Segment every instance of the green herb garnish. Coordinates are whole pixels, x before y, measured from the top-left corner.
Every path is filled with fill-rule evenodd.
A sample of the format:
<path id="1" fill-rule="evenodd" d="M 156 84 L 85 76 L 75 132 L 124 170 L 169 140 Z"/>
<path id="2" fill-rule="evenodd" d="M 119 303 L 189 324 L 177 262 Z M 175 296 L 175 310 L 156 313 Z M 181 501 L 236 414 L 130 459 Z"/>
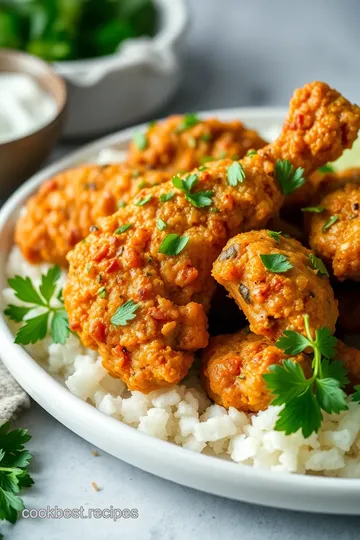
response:
<path id="1" fill-rule="evenodd" d="M 132 320 L 136 317 L 135 313 L 139 307 L 133 300 L 129 300 L 118 308 L 110 320 L 111 324 L 118 326 L 124 326 L 128 324 L 128 322 Z"/>
<path id="2" fill-rule="evenodd" d="M 211 140 L 212 137 L 210 133 L 205 133 L 201 135 L 200 138 L 202 141 L 207 142 L 211 141 Z"/>
<path id="3" fill-rule="evenodd" d="M 184 115 L 184 116 L 182 120 L 177 129 L 178 132 L 184 131 L 196 125 L 200 122 L 200 120 L 196 113 L 191 113 Z"/>
<path id="4" fill-rule="evenodd" d="M 257 155 L 257 151 L 255 150 L 249 150 L 246 155 L 247 157 Z"/>
<path id="5" fill-rule="evenodd" d="M 332 215 L 322 227 L 321 229 L 323 232 L 329 229 L 334 224 L 338 221 L 339 217 L 338 215 Z"/>
<path id="6" fill-rule="evenodd" d="M 318 167 L 318 171 L 324 173 L 333 173 L 334 171 L 334 167 L 329 164 L 327 164 L 323 166 L 319 168 Z"/>
<path id="7" fill-rule="evenodd" d="M 317 275 L 322 276 L 329 277 L 329 274 L 322 260 L 311 253 L 310 252 L 309 257 L 309 258 L 314 269 L 317 270 Z"/>
<path id="8" fill-rule="evenodd" d="M 156 222 L 156 227 L 161 231 L 163 231 L 167 226 L 167 224 L 161 219 L 157 219 Z"/>
<path id="9" fill-rule="evenodd" d="M 137 206 L 143 206 L 149 202 L 152 198 L 152 194 L 148 194 L 147 196 L 142 199 L 141 199 L 134 204 Z"/>
<path id="10" fill-rule="evenodd" d="M 122 226 L 121 226 L 115 230 L 114 234 L 121 234 L 125 232 L 130 228 L 131 228 L 132 224 L 128 223 Z"/>
<path id="11" fill-rule="evenodd" d="M 306 337 L 292 330 L 284 330 L 284 335 L 274 344 L 288 355 L 297 355 L 309 348 L 313 350 L 313 359 L 312 364 L 313 372 L 311 377 L 307 379 L 300 364 L 290 359 L 284 360 L 282 365 L 272 365 L 269 369 L 270 373 L 263 375 L 268 388 L 275 397 L 271 403 L 275 405 L 284 405 L 275 426 L 276 430 L 283 431 L 288 435 L 301 429 L 304 437 L 308 437 L 319 430 L 323 418 L 322 409 L 328 413 L 338 413 L 348 409 L 345 392 L 341 389 L 348 383 L 346 376 L 346 369 L 342 362 L 332 360 L 335 354 L 336 339 L 327 327 L 316 330 L 314 340 L 309 325 L 309 316 L 305 314 L 304 319 Z"/>
<path id="12" fill-rule="evenodd" d="M 147 138 L 145 134 L 141 132 L 136 132 L 133 138 L 133 141 L 136 146 L 139 150 L 144 150 L 147 146 L 148 143 Z"/>
<path id="13" fill-rule="evenodd" d="M 160 245 L 159 249 L 159 253 L 168 255 L 173 256 L 180 254 L 183 250 L 187 244 L 189 240 L 189 236 L 184 236 L 182 237 L 176 234 L 168 234 L 163 240 Z"/>
<path id="14" fill-rule="evenodd" d="M 25 322 L 17 332 L 15 338 L 15 343 L 24 345 L 33 344 L 45 338 L 50 326 L 50 334 L 54 343 L 64 344 L 69 334 L 68 318 L 63 306 L 59 307 L 52 306 L 54 297 L 60 302 L 63 303 L 60 299 L 59 295 L 55 295 L 56 284 L 60 277 L 61 273 L 59 266 L 55 266 L 49 269 L 47 273 L 42 275 L 40 286 L 37 290 L 29 277 L 16 276 L 8 280 L 8 284 L 15 292 L 15 296 L 20 300 L 30 305 L 22 306 L 8 305 L 4 312 L 8 318 L 18 323 Z M 31 311 L 37 308 L 41 308 L 42 313 L 30 318 Z"/>
<path id="15" fill-rule="evenodd" d="M 319 206 L 307 207 L 301 208 L 301 211 L 304 212 L 321 213 L 325 210 L 325 207 L 318 205 Z"/>
<path id="16" fill-rule="evenodd" d="M 280 242 L 280 237 L 282 233 L 280 230 L 279 232 L 268 230 L 268 235 L 275 240 L 275 241 L 278 245 Z"/>
<path id="17" fill-rule="evenodd" d="M 161 194 L 159 198 L 161 202 L 166 202 L 170 200 L 174 197 L 175 194 L 172 192 L 167 193 Z"/>
<path id="18" fill-rule="evenodd" d="M 246 177 L 246 175 L 244 170 L 242 166 L 239 162 L 235 161 L 232 165 L 227 168 L 227 176 L 228 182 L 230 186 L 235 187 L 239 184 L 237 183 L 243 183 L 243 182 Z"/>
<path id="19" fill-rule="evenodd" d="M 292 264 L 289 260 L 287 256 L 280 254 L 265 254 L 259 256 L 263 264 L 266 269 L 273 273 L 283 273 L 293 268 Z"/>
<path id="20" fill-rule="evenodd" d="M 293 166 L 288 159 L 283 161 L 278 159 L 276 162 L 275 167 L 276 176 L 281 188 L 283 195 L 289 195 L 297 189 L 301 187 L 305 182 L 303 175 L 304 173 L 304 169 L 300 167 L 295 170 Z"/>
<path id="21" fill-rule="evenodd" d="M 19 496 L 19 492 L 23 488 L 32 486 L 34 482 L 28 472 L 27 468 L 33 456 L 26 450 L 24 446 L 31 438 L 27 429 L 17 429 L 10 431 L 11 423 L 7 422 L 0 427 L 0 520 L 6 520 L 12 523 L 16 522 L 19 512 L 24 509 L 24 504 L 22 500 Z"/>
<path id="22" fill-rule="evenodd" d="M 107 291 L 105 286 L 103 286 L 98 289 L 97 293 L 100 298 L 105 299 L 107 294 Z"/>
<path id="23" fill-rule="evenodd" d="M 117 207 L 118 209 L 123 208 L 127 205 L 126 204 L 124 201 L 118 201 L 117 203 Z"/>
<path id="24" fill-rule="evenodd" d="M 212 200 L 211 200 L 214 195 L 213 191 L 203 191 L 192 193 L 192 190 L 199 181 L 198 177 L 195 173 L 187 176 L 185 180 L 181 179 L 179 176 L 175 176 L 172 180 L 173 185 L 177 188 L 185 193 L 185 198 L 193 205 L 198 208 L 209 206 L 212 204 Z"/>

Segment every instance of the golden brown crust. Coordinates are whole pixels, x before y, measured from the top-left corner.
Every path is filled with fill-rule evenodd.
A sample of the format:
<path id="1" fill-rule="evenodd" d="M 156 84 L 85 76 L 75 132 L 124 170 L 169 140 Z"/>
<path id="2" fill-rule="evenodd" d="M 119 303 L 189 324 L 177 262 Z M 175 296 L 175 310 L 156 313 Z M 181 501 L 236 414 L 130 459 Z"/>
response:
<path id="1" fill-rule="evenodd" d="M 202 359 L 203 359 L 201 371 L 203 384 L 210 398 L 218 404 L 227 408 L 232 407 L 245 412 L 257 412 L 267 408 L 272 399 L 262 375 L 268 373 L 270 365 L 279 364 L 288 357 L 268 339 L 245 331 L 241 331 L 233 335 L 225 335 L 211 338 L 208 346 L 203 352 Z M 306 371 L 310 371 L 311 361 L 302 354 L 294 358 Z"/>
<path id="2" fill-rule="evenodd" d="M 241 121 L 223 122 L 215 118 L 198 121 L 195 125 L 185 129 L 181 128 L 185 117 L 180 115 L 170 117 L 148 128 L 146 136 L 147 144 L 145 149 L 139 149 L 135 143 L 131 142 L 128 159 L 129 163 L 135 167 L 139 166 L 148 168 L 165 170 L 172 174 L 187 172 L 201 165 L 204 158 L 222 159 L 226 158 L 237 159 L 244 157 L 248 150 L 262 148 L 266 143 L 255 131 L 247 129 Z"/>
<path id="3" fill-rule="evenodd" d="M 77 243 L 89 234 L 90 227 L 95 225 L 99 218 L 116 212 L 119 202 L 127 202 L 145 185 L 156 185 L 169 180 L 169 174 L 159 171 L 142 171 L 131 169 L 125 164 L 120 164 L 103 166 L 91 164 L 65 171 L 44 183 L 39 190 L 27 203 L 25 213 L 20 218 L 16 226 L 15 239 L 23 254 L 30 263 L 37 263 L 44 261 L 67 267 L 66 255 Z"/>
<path id="4" fill-rule="evenodd" d="M 349 279 L 360 280 L 360 185 L 349 183 L 325 196 L 319 203 L 325 208 L 323 212 L 309 216 L 309 241 L 312 248 L 333 270 L 334 275 L 340 280 Z M 337 220 L 327 228 L 330 218 Z"/>
<path id="5" fill-rule="evenodd" d="M 319 276 L 313 267 L 309 258 L 310 251 L 295 240 L 281 237 L 279 245 L 269 234 L 267 230 L 239 234 L 230 240 L 225 247 L 213 266 L 213 275 L 217 282 L 223 285 L 244 312 L 250 324 L 251 332 L 274 339 L 281 335 L 284 330 L 289 329 L 304 333 L 304 315 L 308 313 L 311 329 L 327 326 L 334 332 L 338 313 L 336 301 L 328 278 Z M 294 267 L 283 273 L 273 273 L 264 266 L 260 255 L 284 255 Z"/>
<path id="6" fill-rule="evenodd" d="M 322 83 L 313 83 L 302 101 L 296 100 L 303 111 L 308 108 L 310 137 L 301 126 L 302 139 L 297 136 L 295 128 L 285 128 L 280 140 L 241 161 L 245 176 L 245 180 L 234 187 L 229 185 L 227 171 L 234 161 L 226 160 L 209 163 L 205 169 L 193 171 L 199 179 L 194 191 L 213 191 L 211 208 L 196 208 L 186 198 L 184 192 L 175 189 L 171 182 L 140 191 L 138 199 L 151 198 L 146 205 L 139 206 L 132 202 L 111 216 L 99 221 L 99 230 L 91 234 L 67 256 L 70 264 L 68 281 L 64 290 L 65 304 L 72 328 L 77 332 L 84 344 L 98 350 L 109 373 L 124 380 L 130 388 L 147 392 L 178 381 L 185 375 L 196 349 L 205 347 L 207 343 L 206 316 L 215 287 L 211 274 L 211 266 L 229 237 L 240 232 L 262 227 L 270 217 L 277 214 L 283 201 L 274 173 L 276 159 L 291 159 L 296 166 L 304 166 L 307 173 L 337 156 L 341 146 L 350 144 L 350 138 L 355 136 L 360 123 L 359 111 Z M 160 244 L 168 233 L 188 236 L 189 240 L 184 250 L 174 257 L 158 253 Z M 140 305 L 135 318 L 123 327 L 112 325 L 110 320 L 118 307 L 131 299 Z M 102 274 L 102 284 L 108 291 L 106 298 L 99 297 L 97 277 Z M 131 222 L 132 226 L 125 234 L 114 234 L 117 228 Z M 166 203 L 161 202 L 160 196 L 173 191 L 175 196 Z M 155 225 L 159 218 L 167 224 L 165 231 L 159 231 Z M 317 85 L 324 98 L 324 104 L 314 99 Z M 326 144 L 316 142 L 312 134 L 320 132 Z M 319 114 L 314 108 L 313 103 L 321 108 Z M 327 134 L 327 125 L 332 132 Z"/>

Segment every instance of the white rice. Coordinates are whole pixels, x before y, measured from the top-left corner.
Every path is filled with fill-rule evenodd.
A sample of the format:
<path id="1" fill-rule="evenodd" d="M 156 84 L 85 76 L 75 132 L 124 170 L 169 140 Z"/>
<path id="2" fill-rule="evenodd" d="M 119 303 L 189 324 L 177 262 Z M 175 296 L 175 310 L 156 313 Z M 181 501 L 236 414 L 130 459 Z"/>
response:
<path id="1" fill-rule="evenodd" d="M 349 410 L 338 415 L 325 415 L 321 430 L 305 440 L 300 432 L 289 436 L 274 430 L 280 407 L 271 407 L 255 415 L 247 415 L 233 408 L 227 409 L 211 403 L 201 387 L 195 370 L 179 385 L 145 395 L 137 391 L 129 392 L 124 383 L 109 376 L 103 367 L 99 356 L 93 351 L 84 348 L 76 337 L 71 335 L 65 345 L 54 344 L 49 337 L 37 344 L 26 347 L 30 354 L 47 369 L 50 374 L 63 381 L 69 390 L 81 399 L 88 401 L 103 413 L 113 417 L 149 435 L 178 444 L 192 451 L 215 455 L 254 467 L 301 474 L 312 473 L 330 476 L 355 477 L 360 478 L 360 407 L 354 403 L 349 403 Z M 7 272 L 8 278 L 16 275 L 29 276 L 38 285 L 42 274 L 49 266 L 44 264 L 35 266 L 26 262 L 17 248 L 13 248 L 8 261 Z M 11 289 L 5 289 L 3 293 L 6 303 L 19 304 Z M 65 270 L 59 282 L 59 289 L 67 278 Z"/>

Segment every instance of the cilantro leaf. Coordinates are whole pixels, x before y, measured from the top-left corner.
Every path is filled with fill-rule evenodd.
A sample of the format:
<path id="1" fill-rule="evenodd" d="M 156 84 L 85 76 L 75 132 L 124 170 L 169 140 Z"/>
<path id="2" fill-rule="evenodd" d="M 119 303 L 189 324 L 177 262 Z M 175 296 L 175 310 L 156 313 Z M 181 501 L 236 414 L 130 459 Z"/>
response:
<path id="1" fill-rule="evenodd" d="M 280 337 L 275 344 L 276 347 L 284 351 L 288 355 L 292 355 L 296 356 L 306 349 L 307 347 L 311 347 L 311 344 L 307 338 L 301 334 L 297 332 L 290 330 L 286 330 L 283 332 L 283 336 Z"/>
<path id="2" fill-rule="evenodd" d="M 347 369 L 342 361 L 334 360 L 330 362 L 328 358 L 323 358 L 321 364 L 321 368 L 322 378 L 327 379 L 325 378 L 330 378 L 335 379 L 339 381 L 340 387 L 344 387 L 349 384 L 349 380 L 347 377 Z"/>
<path id="3" fill-rule="evenodd" d="M 301 211 L 304 212 L 321 213 L 325 210 L 325 207 L 324 207 L 320 205 L 316 206 L 308 207 L 301 208 Z"/>
<path id="4" fill-rule="evenodd" d="M 137 206 L 143 206 L 149 202 L 152 198 L 152 194 L 149 194 L 142 199 L 138 200 L 135 204 Z"/>
<path id="5" fill-rule="evenodd" d="M 167 224 L 161 219 L 157 219 L 156 222 L 156 227 L 159 229 L 157 230 L 163 231 L 167 226 Z"/>
<path id="6" fill-rule="evenodd" d="M 268 231 L 268 235 L 275 240 L 275 241 L 278 245 L 280 242 L 280 237 L 282 233 L 281 231 L 277 232 L 269 230 Z"/>
<path id="7" fill-rule="evenodd" d="M 331 378 L 323 378 L 321 379 L 316 379 L 316 397 L 319 404 L 322 409 L 329 413 L 338 413 L 343 410 L 348 410 L 348 406 L 346 402 L 346 395 L 344 391 L 340 388 L 340 384 L 338 380 Z"/>
<path id="8" fill-rule="evenodd" d="M 212 204 L 212 197 L 214 196 L 214 192 L 209 190 L 206 190 L 208 191 L 193 193 L 195 194 L 187 195 L 185 196 L 188 201 L 192 203 L 194 207 L 200 208 L 204 207 L 209 206 Z"/>
<path id="9" fill-rule="evenodd" d="M 330 228 L 331 228 L 333 224 L 334 224 L 338 221 L 339 217 L 338 215 L 332 215 L 326 222 L 322 227 L 321 230 L 324 232 Z"/>
<path id="10" fill-rule="evenodd" d="M 289 195 L 297 189 L 301 187 L 305 182 L 303 175 L 304 173 L 304 169 L 300 167 L 295 170 L 293 166 L 288 159 L 283 161 L 278 159 L 276 162 L 275 167 L 276 176 L 280 185 L 283 195 Z"/>
<path id="11" fill-rule="evenodd" d="M 283 273 L 293 268 L 292 264 L 289 260 L 287 256 L 280 254 L 260 254 L 260 258 L 265 268 L 271 272 L 276 273 Z"/>
<path id="12" fill-rule="evenodd" d="M 159 249 L 159 253 L 168 255 L 173 256 L 177 255 L 183 251 L 189 240 L 189 236 L 184 236 L 182 237 L 176 234 L 168 234 L 163 240 L 160 245 Z"/>
<path id="13" fill-rule="evenodd" d="M 14 343 L 18 344 L 26 345 L 32 343 L 33 344 L 40 340 L 44 339 L 47 333 L 48 326 L 49 312 L 46 312 L 33 318 L 27 320 L 23 326 L 19 329 L 15 337 Z"/>
<path id="14" fill-rule="evenodd" d="M 61 271 L 59 266 L 56 265 L 49 269 L 47 273 L 42 275 L 41 282 L 39 289 L 41 294 L 48 303 L 53 295 L 56 287 L 56 284 L 61 275 Z"/>
<path id="15" fill-rule="evenodd" d="M 33 308 L 34 307 L 18 306 L 10 304 L 4 311 L 4 314 L 11 320 L 16 321 L 14 322 L 19 322 L 23 321 L 24 318 Z"/>
<path id="16" fill-rule="evenodd" d="M 322 260 L 311 253 L 310 252 L 309 256 L 313 269 L 316 270 L 318 275 L 324 277 L 329 277 L 329 274 L 325 265 Z"/>
<path id="17" fill-rule="evenodd" d="M 68 315 L 65 310 L 59 310 L 54 313 L 52 318 L 50 330 L 51 335 L 54 343 L 65 344 L 66 341 L 69 335 Z"/>
<path id="18" fill-rule="evenodd" d="M 170 200 L 174 197 L 175 194 L 172 192 L 168 192 L 170 193 L 161 194 L 160 197 L 159 196 L 161 202 L 166 202 Z"/>
<path id="19" fill-rule="evenodd" d="M 184 131 L 196 125 L 200 122 L 200 120 L 196 113 L 190 113 L 183 116 L 182 120 L 177 129 L 178 132 Z"/>
<path id="20" fill-rule="evenodd" d="M 20 276 L 15 276 L 14 278 L 10 278 L 8 281 L 9 286 L 15 291 L 15 296 L 20 300 L 28 303 L 32 303 L 41 306 L 45 305 L 43 301 L 38 293 L 35 289 L 29 277 L 24 278 Z"/>
<path id="21" fill-rule="evenodd" d="M 286 435 L 297 432 L 301 428 L 304 437 L 307 438 L 314 432 L 318 431 L 321 425 L 322 419 L 322 415 L 319 403 L 317 401 L 310 387 L 300 396 L 287 402 L 281 412 L 274 428 L 279 431 L 284 431 Z"/>
<path id="22" fill-rule="evenodd" d="M 329 359 L 333 358 L 335 354 L 335 348 L 337 340 L 332 334 L 329 328 L 325 327 L 316 330 L 315 339 L 315 343 L 318 349 L 322 356 Z"/>
<path id="23" fill-rule="evenodd" d="M 270 404 L 274 405 L 281 405 L 301 395 L 306 390 L 309 385 L 309 383 L 305 376 L 301 366 L 297 362 L 290 360 L 284 360 L 282 365 L 271 365 L 269 368 L 269 373 L 262 375 L 267 384 L 268 388 L 275 397 Z"/>
<path id="24" fill-rule="evenodd" d="M 237 183 L 243 183 L 246 176 L 245 172 L 241 164 L 237 161 L 236 160 L 233 164 L 228 167 L 227 172 L 227 176 L 228 182 L 230 186 L 235 187 L 239 184 Z"/>
<path id="25" fill-rule="evenodd" d="M 318 171 L 324 173 L 333 173 L 334 171 L 334 167 L 329 164 L 327 164 L 323 166 L 318 168 Z"/>
<path id="26" fill-rule="evenodd" d="M 111 324 L 118 326 L 123 326 L 127 325 L 129 321 L 133 320 L 136 316 L 135 312 L 137 311 L 140 306 L 133 301 L 134 300 L 129 300 L 118 308 L 110 320 Z"/>
<path id="27" fill-rule="evenodd" d="M 141 132 L 136 132 L 133 138 L 134 145 L 135 144 L 138 149 L 139 150 L 145 150 L 148 144 L 147 138 L 145 134 Z"/>
<path id="28" fill-rule="evenodd" d="M 121 234 L 125 232 L 130 228 L 131 228 L 132 224 L 128 223 L 122 226 L 121 226 L 115 230 L 114 234 Z"/>

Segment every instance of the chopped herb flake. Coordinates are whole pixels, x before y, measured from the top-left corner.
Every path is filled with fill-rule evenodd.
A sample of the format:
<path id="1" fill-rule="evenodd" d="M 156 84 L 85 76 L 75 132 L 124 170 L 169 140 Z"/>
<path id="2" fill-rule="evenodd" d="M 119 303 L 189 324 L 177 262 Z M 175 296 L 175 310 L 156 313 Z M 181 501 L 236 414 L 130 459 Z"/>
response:
<path id="1" fill-rule="evenodd" d="M 159 253 L 168 255 L 173 256 L 180 254 L 183 250 L 187 244 L 189 240 L 189 236 L 184 236 L 182 237 L 176 234 L 168 234 L 163 240 L 160 245 L 159 249 Z"/>

